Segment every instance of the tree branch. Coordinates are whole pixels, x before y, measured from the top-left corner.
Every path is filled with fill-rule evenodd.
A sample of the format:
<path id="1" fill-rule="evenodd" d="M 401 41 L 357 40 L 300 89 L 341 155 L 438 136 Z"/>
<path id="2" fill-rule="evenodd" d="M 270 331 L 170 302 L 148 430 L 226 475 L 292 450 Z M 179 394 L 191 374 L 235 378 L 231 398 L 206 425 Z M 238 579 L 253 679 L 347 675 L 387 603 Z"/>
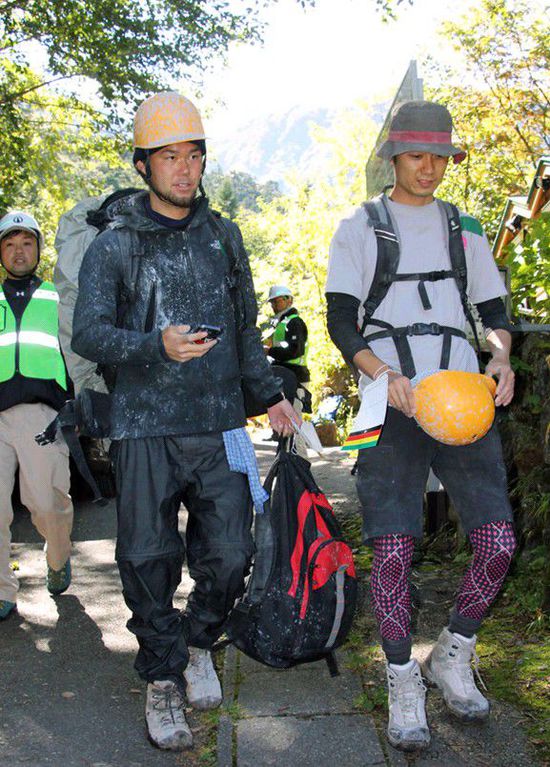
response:
<path id="1" fill-rule="evenodd" d="M 0 100 L 0 105 L 11 103 L 30 93 L 59 81 L 69 79 L 70 79 L 79 75 L 74 74 L 72 75 L 65 75 L 47 80 L 18 92 L 6 94 L 6 97 Z"/>

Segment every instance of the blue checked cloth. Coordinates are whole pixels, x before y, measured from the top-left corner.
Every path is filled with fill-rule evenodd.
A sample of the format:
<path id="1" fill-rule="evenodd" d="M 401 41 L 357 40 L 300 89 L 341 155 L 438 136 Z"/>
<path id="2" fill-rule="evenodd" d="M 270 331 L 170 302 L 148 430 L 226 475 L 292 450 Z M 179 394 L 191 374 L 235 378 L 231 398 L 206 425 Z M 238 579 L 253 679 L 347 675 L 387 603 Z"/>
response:
<path id="1" fill-rule="evenodd" d="M 247 475 L 251 494 L 256 513 L 264 513 L 264 502 L 269 499 L 269 495 L 261 483 L 253 445 L 245 427 L 222 432 L 227 460 L 231 471 L 239 472 Z"/>

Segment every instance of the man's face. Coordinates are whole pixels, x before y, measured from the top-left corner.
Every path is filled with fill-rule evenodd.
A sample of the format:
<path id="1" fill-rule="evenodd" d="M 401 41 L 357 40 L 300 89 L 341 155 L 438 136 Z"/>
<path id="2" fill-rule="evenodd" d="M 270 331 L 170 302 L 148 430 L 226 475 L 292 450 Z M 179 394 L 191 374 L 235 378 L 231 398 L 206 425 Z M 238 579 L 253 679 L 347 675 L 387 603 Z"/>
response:
<path id="1" fill-rule="evenodd" d="M 393 189 L 390 196 L 393 201 L 409 205 L 418 206 L 425 205 L 433 201 L 435 191 L 443 179 L 449 158 L 425 152 L 405 152 L 393 158 L 395 181 Z"/>
<path id="2" fill-rule="evenodd" d="M 0 242 L 0 258 L 3 266 L 11 277 L 17 279 L 22 279 L 33 273 L 38 261 L 38 245 L 37 238 L 30 232 L 20 230 L 6 235 Z"/>
<path id="3" fill-rule="evenodd" d="M 278 314 L 284 311 L 289 308 L 292 304 L 292 297 L 286 296 L 280 296 L 271 300 L 270 303 L 274 314 Z"/>
<path id="4" fill-rule="evenodd" d="M 180 142 L 164 147 L 150 156 L 149 161 L 151 175 L 148 183 L 152 190 L 151 205 L 154 210 L 171 218 L 183 218 L 188 215 L 202 176 L 203 158 L 200 150 L 195 144 L 187 142 Z M 147 168 L 141 160 L 136 163 L 139 171 L 145 176 Z"/>

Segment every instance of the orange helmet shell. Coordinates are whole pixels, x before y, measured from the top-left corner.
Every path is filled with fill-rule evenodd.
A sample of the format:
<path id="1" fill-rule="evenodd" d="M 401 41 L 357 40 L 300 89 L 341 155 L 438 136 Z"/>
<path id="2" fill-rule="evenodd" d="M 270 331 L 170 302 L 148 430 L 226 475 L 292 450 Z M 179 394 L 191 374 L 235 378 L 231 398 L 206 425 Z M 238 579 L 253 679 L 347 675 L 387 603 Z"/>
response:
<path id="1" fill-rule="evenodd" d="M 493 423 L 495 412 L 494 397 L 496 390 L 496 383 L 492 378 L 476 373 L 443 370 L 433 374 L 421 380 L 414 389 L 417 410 L 415 416 L 417 422 L 425 432 L 438 441 L 450 445 L 467 445 L 479 440 L 487 433 Z"/>
<path id="2" fill-rule="evenodd" d="M 134 148 L 152 149 L 180 142 L 190 142 L 206 138 L 200 114 L 192 102 L 185 97 L 176 92 L 161 92 L 148 98 L 139 106 L 134 119 Z"/>

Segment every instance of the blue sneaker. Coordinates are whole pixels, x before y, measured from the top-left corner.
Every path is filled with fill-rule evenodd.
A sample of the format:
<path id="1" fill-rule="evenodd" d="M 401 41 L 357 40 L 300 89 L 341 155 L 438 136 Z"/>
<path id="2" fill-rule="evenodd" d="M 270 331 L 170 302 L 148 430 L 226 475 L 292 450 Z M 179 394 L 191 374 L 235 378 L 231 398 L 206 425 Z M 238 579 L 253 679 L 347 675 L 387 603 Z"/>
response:
<path id="1" fill-rule="evenodd" d="M 55 570 L 48 565 L 47 572 L 46 583 L 48 591 L 53 595 L 59 595 L 67 590 L 71 582 L 71 570 L 70 557 L 65 563 L 60 570 Z"/>
<path id="2" fill-rule="evenodd" d="M 12 612 L 16 608 L 16 603 L 6 600 L 0 600 L 0 620 L 5 620 Z"/>

